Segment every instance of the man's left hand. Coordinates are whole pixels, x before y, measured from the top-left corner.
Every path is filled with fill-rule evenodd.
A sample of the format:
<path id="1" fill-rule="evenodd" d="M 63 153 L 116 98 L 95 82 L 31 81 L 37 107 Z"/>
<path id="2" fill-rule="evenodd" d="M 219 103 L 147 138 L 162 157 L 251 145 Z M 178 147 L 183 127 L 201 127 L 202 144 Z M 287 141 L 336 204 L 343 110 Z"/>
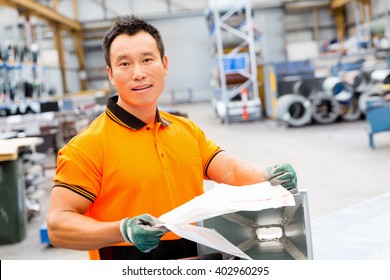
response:
<path id="1" fill-rule="evenodd" d="M 264 173 L 265 180 L 270 182 L 272 186 L 273 185 L 281 185 L 292 193 L 298 192 L 297 191 L 297 177 L 295 172 L 291 165 L 287 163 L 283 163 L 281 164 L 277 164 L 277 165 L 265 168 Z"/>

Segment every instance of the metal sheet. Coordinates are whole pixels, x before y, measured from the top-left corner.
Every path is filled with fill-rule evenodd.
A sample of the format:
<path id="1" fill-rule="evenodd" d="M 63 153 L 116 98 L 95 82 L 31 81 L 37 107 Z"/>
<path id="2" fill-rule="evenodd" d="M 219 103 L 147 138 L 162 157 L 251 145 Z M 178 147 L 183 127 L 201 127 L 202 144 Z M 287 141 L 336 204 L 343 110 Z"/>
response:
<path id="1" fill-rule="evenodd" d="M 301 191 L 294 195 L 296 205 L 272 209 L 267 209 L 259 211 L 242 211 L 235 213 L 219 216 L 206 220 L 198 224 L 205 227 L 214 229 L 252 258 L 255 259 L 277 260 L 284 259 L 288 260 L 299 259 L 313 259 L 310 224 L 307 195 L 306 191 Z M 204 246 L 198 245 L 199 256 L 212 253 L 217 251 Z M 233 257 L 225 254 L 223 259 L 229 259 Z"/>

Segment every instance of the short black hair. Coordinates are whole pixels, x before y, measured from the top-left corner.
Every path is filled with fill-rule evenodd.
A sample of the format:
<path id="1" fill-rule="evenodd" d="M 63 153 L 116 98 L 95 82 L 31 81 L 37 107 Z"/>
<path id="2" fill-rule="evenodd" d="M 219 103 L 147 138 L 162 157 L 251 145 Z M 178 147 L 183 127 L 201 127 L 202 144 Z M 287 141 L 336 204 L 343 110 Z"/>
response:
<path id="1" fill-rule="evenodd" d="M 164 57 L 165 53 L 164 45 L 159 30 L 144 20 L 133 16 L 124 16 L 118 18 L 113 25 L 104 36 L 103 41 L 102 47 L 105 60 L 107 66 L 111 68 L 110 57 L 110 48 L 113 40 L 119 35 L 123 34 L 127 34 L 131 36 L 136 34 L 142 31 L 149 33 L 156 41 L 160 54 L 161 59 Z"/>

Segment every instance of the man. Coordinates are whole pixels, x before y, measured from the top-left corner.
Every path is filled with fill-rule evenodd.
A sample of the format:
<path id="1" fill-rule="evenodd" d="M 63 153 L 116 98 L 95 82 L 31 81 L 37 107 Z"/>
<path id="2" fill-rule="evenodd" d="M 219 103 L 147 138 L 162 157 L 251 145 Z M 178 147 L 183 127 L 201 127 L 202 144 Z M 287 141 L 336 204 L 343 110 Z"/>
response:
<path id="1" fill-rule="evenodd" d="M 117 89 L 118 95 L 109 99 L 106 110 L 84 130 L 59 151 L 56 172 L 47 221 L 50 241 L 55 246 L 78 250 L 88 250 L 90 259 L 174 259 L 197 256 L 196 244 L 177 236 L 163 227 L 154 226 L 160 222 L 156 218 L 203 193 L 203 179 L 237 186 L 269 181 L 274 185 L 281 184 L 289 190 L 296 190 L 296 174 L 288 163 L 264 169 L 259 165 L 239 160 L 230 155 L 209 139 L 197 125 L 188 119 L 171 115 L 157 109 L 157 102 L 164 89 L 164 81 L 168 71 L 168 61 L 159 31 L 148 23 L 135 17 L 121 17 L 103 38 L 103 49 L 109 81 Z"/>

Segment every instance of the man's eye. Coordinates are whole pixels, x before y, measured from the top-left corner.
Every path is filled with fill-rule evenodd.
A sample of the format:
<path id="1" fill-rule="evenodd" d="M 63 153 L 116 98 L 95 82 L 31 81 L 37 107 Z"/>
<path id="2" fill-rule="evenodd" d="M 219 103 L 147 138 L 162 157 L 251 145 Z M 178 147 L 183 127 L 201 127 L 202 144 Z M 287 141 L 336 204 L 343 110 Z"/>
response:
<path id="1" fill-rule="evenodd" d="M 127 66 L 130 64 L 126 62 L 122 62 L 118 65 L 123 66 Z"/>
<path id="2" fill-rule="evenodd" d="M 144 62 L 151 62 L 152 60 L 152 58 L 146 58 L 145 57 Z"/>

